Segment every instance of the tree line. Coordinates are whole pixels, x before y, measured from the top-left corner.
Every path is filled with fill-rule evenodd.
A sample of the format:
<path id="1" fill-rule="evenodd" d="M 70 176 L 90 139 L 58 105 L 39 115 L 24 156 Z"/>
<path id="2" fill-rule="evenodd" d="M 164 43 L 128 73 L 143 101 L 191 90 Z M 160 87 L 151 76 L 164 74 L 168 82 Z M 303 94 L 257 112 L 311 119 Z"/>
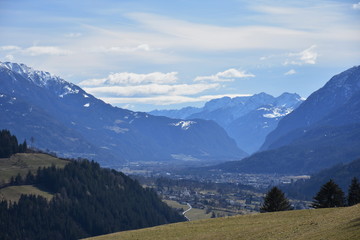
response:
<path id="1" fill-rule="evenodd" d="M 316 208 L 327 208 L 338 207 L 351 206 L 360 203 L 360 184 L 358 179 L 355 176 L 352 180 L 348 190 L 348 195 L 346 198 L 344 193 L 340 187 L 331 179 L 326 183 L 322 186 L 318 193 L 314 197 L 312 202 L 311 207 Z M 259 210 L 262 212 L 270 212 L 292 210 L 292 207 L 288 199 L 286 198 L 284 193 L 277 187 L 273 187 L 273 188 L 269 190 L 264 198 L 264 202 Z"/>
<path id="2" fill-rule="evenodd" d="M 100 168 L 99 164 L 92 161 L 83 160 L 70 162 L 63 170 L 54 166 L 46 168 L 39 168 L 34 176 L 30 171 L 24 179 L 20 176 L 13 179 L 12 185 L 27 184 L 32 184 L 43 190 L 53 193 L 53 198 L 50 202 L 41 196 L 27 195 L 22 195 L 18 202 L 0 201 L 0 239 L 76 239 L 125 230 L 136 229 L 186 220 L 182 216 L 162 202 L 153 190 L 142 188 L 138 182 L 117 171 L 113 170 Z"/>
<path id="3" fill-rule="evenodd" d="M 0 158 L 7 158 L 16 153 L 23 153 L 27 151 L 27 144 L 26 139 L 23 143 L 19 144 L 17 139 L 16 136 L 12 135 L 11 134 L 9 130 L 8 130 L 5 129 L 0 131 Z"/>

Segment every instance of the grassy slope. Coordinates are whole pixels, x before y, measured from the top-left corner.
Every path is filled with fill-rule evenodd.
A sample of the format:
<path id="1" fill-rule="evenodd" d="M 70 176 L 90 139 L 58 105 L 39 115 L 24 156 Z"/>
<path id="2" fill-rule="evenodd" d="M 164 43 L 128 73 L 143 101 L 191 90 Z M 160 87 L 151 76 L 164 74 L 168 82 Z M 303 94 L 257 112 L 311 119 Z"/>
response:
<path id="1" fill-rule="evenodd" d="M 360 204 L 352 207 L 342 208 L 291 211 L 283 212 L 256 214 L 204 220 L 166 225 L 150 228 L 132 231 L 128 231 L 95 237 L 89 239 L 96 240 L 115 240 L 119 239 L 134 240 L 153 240 L 151 239 L 162 240 L 172 239 L 179 240 L 188 240 L 235 239 L 282 239 L 305 240 L 331 239 L 342 240 L 360 239 Z"/>
<path id="2" fill-rule="evenodd" d="M 22 176 L 26 176 L 29 170 L 36 174 L 38 167 L 49 167 L 53 164 L 58 167 L 64 167 L 70 161 L 63 160 L 46 154 L 42 154 L 32 153 L 31 154 L 25 153 L 19 153 L 14 155 L 9 158 L 0 158 L 0 183 L 5 183 L 9 182 L 11 177 L 13 176 L 15 177 L 19 172 Z"/>
<path id="3" fill-rule="evenodd" d="M 19 186 L 12 186 L 0 189 L 0 200 L 4 199 L 9 201 L 16 202 L 20 199 L 21 194 L 28 194 L 39 195 L 44 197 L 50 201 L 53 196 L 53 195 L 47 192 L 43 191 L 32 185 L 23 185 Z"/>
<path id="4" fill-rule="evenodd" d="M 19 153 L 14 155 L 9 158 L 0 158 L 0 183 L 8 183 L 13 175 L 14 178 L 19 172 L 24 178 L 30 169 L 35 175 L 38 167 L 49 167 L 53 165 L 53 164 L 57 167 L 63 168 L 70 161 L 63 160 L 46 154 L 30 153 L 32 154 L 24 153 Z M 13 202 L 18 200 L 22 194 L 29 194 L 40 195 L 48 199 L 52 199 L 52 195 L 50 193 L 43 191 L 39 189 L 35 186 L 29 185 L 22 185 L 20 186 L 12 186 L 0 189 L 0 200 L 4 199 L 9 200 Z"/>
<path id="5" fill-rule="evenodd" d="M 206 214 L 205 210 L 193 208 L 184 215 L 189 218 L 192 221 L 196 220 L 207 219 L 211 217 L 211 214 Z M 164 200 L 164 202 L 168 205 L 173 208 L 180 209 L 181 207 L 184 211 L 188 209 L 189 207 L 186 205 L 181 204 L 175 201 L 168 200 Z"/>

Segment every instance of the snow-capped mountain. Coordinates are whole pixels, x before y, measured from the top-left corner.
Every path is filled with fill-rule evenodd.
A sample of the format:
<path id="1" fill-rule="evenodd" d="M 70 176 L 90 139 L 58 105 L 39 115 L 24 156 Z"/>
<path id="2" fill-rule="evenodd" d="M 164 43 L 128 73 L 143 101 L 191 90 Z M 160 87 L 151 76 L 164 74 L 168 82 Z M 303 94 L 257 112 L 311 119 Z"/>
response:
<path id="1" fill-rule="evenodd" d="M 303 99 L 298 94 L 284 93 L 277 98 L 265 93 L 260 93 L 252 96 L 238 97 L 233 98 L 227 97 L 212 100 L 206 103 L 203 108 L 191 108 L 189 107 L 178 110 L 172 110 L 152 111 L 151 114 L 172 117 L 180 117 L 186 119 L 201 119 L 212 120 L 216 122 L 226 130 L 229 136 L 235 139 L 239 147 L 248 153 L 252 153 L 258 150 L 263 143 L 267 134 L 276 128 L 278 121 L 298 107 L 302 103 Z"/>
<path id="2" fill-rule="evenodd" d="M 360 88 L 360 65 L 349 69 L 331 78 L 325 85 L 325 86 L 310 95 L 308 99 L 295 111 L 282 120 L 280 122 L 278 126 L 267 138 L 261 149 L 264 150 L 279 147 L 288 143 L 299 135 L 290 133 L 294 131 L 299 132 L 303 132 L 317 124 L 321 124 L 321 121 L 327 121 L 335 116 L 332 112 L 336 111 L 351 105 L 353 104 L 348 101 L 355 95 L 359 94 Z M 337 121 L 336 125 L 342 125 L 350 117 L 343 116 Z M 353 115 L 353 112 L 348 112 L 347 115 L 349 114 Z"/>
<path id="3" fill-rule="evenodd" d="M 280 120 L 276 129 L 269 134 L 263 147 L 264 150 L 242 160 L 224 164 L 215 168 L 228 171 L 263 173 L 309 174 L 339 164 L 347 163 L 356 159 L 360 158 L 360 65 L 349 69 L 331 78 L 323 87 L 312 94 L 295 110 Z"/>
<path id="4" fill-rule="evenodd" d="M 104 164 L 113 166 L 130 161 L 162 161 L 178 159 L 180 155 L 200 160 L 215 160 L 222 161 L 232 159 L 241 159 L 246 154 L 238 148 L 233 140 L 229 138 L 225 131 L 214 122 L 205 120 L 187 121 L 153 116 L 147 113 L 135 112 L 111 106 L 89 94 L 79 87 L 47 72 L 34 70 L 26 65 L 6 62 L 0 64 L 0 109 L 2 113 L 0 117 L 0 128 L 9 129 L 21 139 L 35 139 L 31 144 L 42 149 L 47 149 L 63 156 L 72 157 L 84 157 L 97 160 Z"/>

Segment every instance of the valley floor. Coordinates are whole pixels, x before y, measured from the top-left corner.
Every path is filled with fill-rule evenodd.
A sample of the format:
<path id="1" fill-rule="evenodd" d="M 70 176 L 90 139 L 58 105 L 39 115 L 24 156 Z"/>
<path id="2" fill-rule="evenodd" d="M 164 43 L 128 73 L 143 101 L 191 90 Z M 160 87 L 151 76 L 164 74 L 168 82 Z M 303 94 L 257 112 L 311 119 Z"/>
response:
<path id="1" fill-rule="evenodd" d="M 121 239 L 134 240 L 165 240 L 169 239 L 182 240 L 188 240 L 235 239 L 278 239 L 309 240 L 328 239 L 345 240 L 360 239 L 360 204 L 355 206 L 343 208 L 339 208 L 303 210 L 269 213 L 256 214 L 212 219 L 181 223 L 165 225 L 151 228 L 123 232 L 100 236 L 88 239 L 95 240 Z"/>

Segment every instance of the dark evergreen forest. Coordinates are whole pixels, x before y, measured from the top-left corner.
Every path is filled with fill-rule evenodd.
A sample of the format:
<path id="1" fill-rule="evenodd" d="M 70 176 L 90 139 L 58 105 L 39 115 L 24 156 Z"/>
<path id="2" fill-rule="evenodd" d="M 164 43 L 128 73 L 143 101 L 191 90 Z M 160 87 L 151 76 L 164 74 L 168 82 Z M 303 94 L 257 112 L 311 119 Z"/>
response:
<path id="1" fill-rule="evenodd" d="M 17 140 L 16 136 L 12 135 L 11 134 L 9 130 L 1 130 L 0 133 L 0 158 L 7 158 L 11 156 L 12 154 L 26 152 L 27 148 L 27 144 L 25 140 L 22 144 L 18 144 L 18 140 Z"/>
<path id="2" fill-rule="evenodd" d="M 17 203 L 11 203 L 4 201 L 0 202 L 0 239 L 6 240 L 23 239 L 76 239 L 119 231 L 153 226 L 163 224 L 184 221 L 185 219 L 161 201 L 153 190 L 142 188 L 138 182 L 117 171 L 113 170 L 100 168 L 98 163 L 83 160 L 70 162 L 63 170 L 54 167 L 38 169 L 36 176 L 29 172 L 26 178 L 12 184 L 32 184 L 55 195 L 49 203 L 44 197 L 23 194 Z"/>

